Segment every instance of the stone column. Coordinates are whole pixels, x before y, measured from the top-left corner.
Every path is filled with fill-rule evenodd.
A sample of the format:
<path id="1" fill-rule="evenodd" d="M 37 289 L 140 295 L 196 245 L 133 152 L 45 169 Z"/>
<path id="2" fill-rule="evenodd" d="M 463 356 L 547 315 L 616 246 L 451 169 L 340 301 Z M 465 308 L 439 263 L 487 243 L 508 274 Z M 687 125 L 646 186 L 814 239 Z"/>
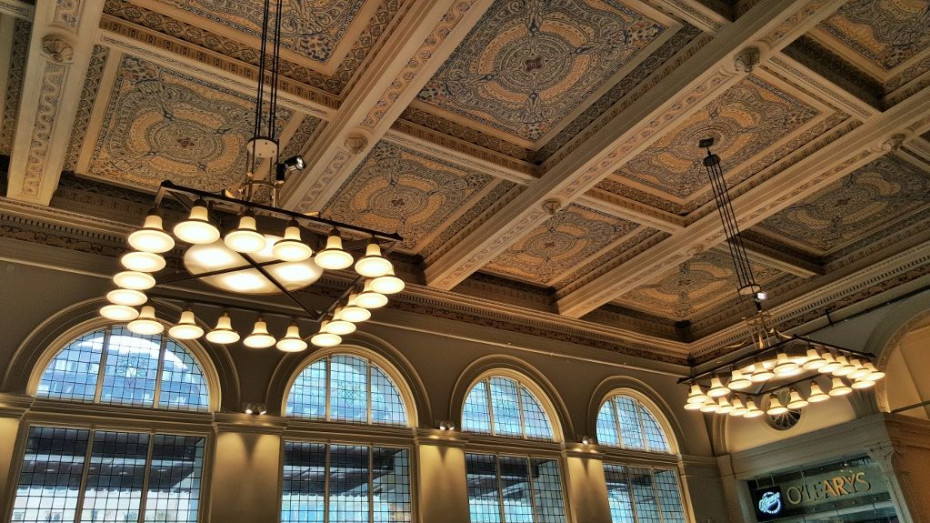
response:
<path id="1" fill-rule="evenodd" d="M 469 511 L 466 478 L 465 455 L 461 443 L 451 439 L 427 436 L 420 439 L 418 448 L 419 456 L 419 486 L 418 491 L 419 521 L 449 523 L 469 523 Z"/>

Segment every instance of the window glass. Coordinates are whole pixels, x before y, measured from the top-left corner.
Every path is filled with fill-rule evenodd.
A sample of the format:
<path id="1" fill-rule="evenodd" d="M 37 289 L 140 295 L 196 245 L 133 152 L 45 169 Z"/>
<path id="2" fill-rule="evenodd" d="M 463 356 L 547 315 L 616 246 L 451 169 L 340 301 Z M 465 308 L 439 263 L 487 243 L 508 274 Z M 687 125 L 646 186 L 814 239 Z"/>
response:
<path id="1" fill-rule="evenodd" d="M 132 406 L 204 411 L 209 408 L 209 395 L 202 369 L 189 351 L 174 341 L 160 336 L 142 336 L 134 334 L 121 327 L 110 327 L 85 334 L 70 343 L 55 355 L 43 372 L 36 393 L 37 397 L 44 398 Z"/>
<path id="2" fill-rule="evenodd" d="M 672 470 L 643 467 L 630 467 L 605 463 L 604 468 L 612 523 L 679 523 L 685 521 L 678 484 L 676 471 Z"/>
<path id="3" fill-rule="evenodd" d="M 142 504 L 146 506 L 145 521 L 197 522 L 202 469 L 204 438 L 200 437 L 57 428 L 35 426 L 30 428 L 25 455 L 14 502 L 14 516 L 23 522 L 74 521 L 79 513 L 82 521 L 138 521 Z M 148 477 L 148 489 L 143 488 Z"/>
<path id="4" fill-rule="evenodd" d="M 521 383 L 510 378 L 495 376 L 476 383 L 469 392 L 463 405 L 462 420 L 462 427 L 464 431 L 502 436 L 549 440 L 555 439 L 552 426 L 542 406 L 533 394 Z"/>
<path id="5" fill-rule="evenodd" d="M 286 415 L 321 420 L 360 423 L 371 423 L 404 426 L 408 424 L 405 404 L 395 384 L 385 372 L 369 360 L 358 356 L 341 354 L 329 356 L 312 363 L 299 373 L 287 396 Z"/>
<path id="6" fill-rule="evenodd" d="M 555 460 L 510 456 L 502 456 L 467 453 L 466 458 L 466 469 L 471 523 L 561 523 L 565 522 L 559 466 Z"/>
<path id="7" fill-rule="evenodd" d="M 653 413 L 644 405 L 633 397 L 624 395 L 616 395 L 604 402 L 598 414 L 596 425 L 598 443 L 604 445 L 612 445 L 630 449 L 669 453 L 671 451 L 666 434 Z"/>
<path id="8" fill-rule="evenodd" d="M 286 441 L 285 446 L 281 518 L 281 522 L 318 522 L 323 523 L 412 521 L 412 508 L 410 494 L 408 449 L 398 448 L 324 444 Z"/>

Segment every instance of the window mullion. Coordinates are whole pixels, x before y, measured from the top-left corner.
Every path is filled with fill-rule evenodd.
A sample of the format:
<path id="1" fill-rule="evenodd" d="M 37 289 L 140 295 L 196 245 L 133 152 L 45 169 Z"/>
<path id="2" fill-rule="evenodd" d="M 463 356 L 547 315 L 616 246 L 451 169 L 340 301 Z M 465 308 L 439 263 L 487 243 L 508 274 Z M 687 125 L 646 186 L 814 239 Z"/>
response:
<path id="1" fill-rule="evenodd" d="M 369 522 L 374 523 L 374 508 L 373 485 L 373 474 L 374 460 L 373 462 L 374 447 L 369 444 L 368 451 L 368 483 L 369 489 L 368 494 Z"/>
<path id="2" fill-rule="evenodd" d="M 623 437 L 622 427 L 620 415 L 619 410 L 616 399 L 615 397 L 608 400 L 611 406 L 611 408 L 614 414 L 614 418 L 615 428 L 617 432 L 618 443 L 621 448 L 626 448 Z"/>
<path id="3" fill-rule="evenodd" d="M 521 429 L 522 435 L 524 439 L 527 439 L 526 422 L 525 424 L 523 405 L 522 398 L 523 394 L 523 387 L 521 383 L 515 381 L 516 388 L 517 392 L 517 403 Z"/>
<path id="4" fill-rule="evenodd" d="M 326 368 L 326 372 L 325 376 L 326 380 L 325 389 L 325 407 L 324 418 L 326 421 L 330 421 L 331 399 L 331 390 L 332 368 L 331 357 L 326 357 L 325 362 Z"/>
<path id="5" fill-rule="evenodd" d="M 367 422 L 368 424 L 372 424 L 373 417 L 372 408 L 372 364 L 370 360 L 367 360 L 366 373 L 366 400 Z"/>
<path id="6" fill-rule="evenodd" d="M 161 336 L 161 344 L 156 373 L 155 388 L 153 396 L 153 408 L 157 408 L 159 406 L 160 396 L 160 389 L 162 381 L 162 377 L 164 366 L 164 362 L 166 358 L 167 346 L 167 336 Z"/>
<path id="7" fill-rule="evenodd" d="M 491 384 L 491 380 L 487 378 L 486 383 L 486 393 L 487 403 L 490 421 L 490 435 L 496 435 L 496 432 L 494 418 L 494 411 L 492 403 Z"/>
<path id="8" fill-rule="evenodd" d="M 105 330 L 104 339 L 98 371 L 98 377 L 94 397 L 94 403 L 100 403 L 101 399 L 103 383 L 105 379 L 105 371 L 108 349 L 109 349 L 112 327 L 110 327 Z"/>
<path id="9" fill-rule="evenodd" d="M 493 455 L 495 461 L 497 476 L 497 489 L 499 500 L 499 506 L 500 522 L 506 522 L 505 507 L 502 485 L 502 477 L 500 461 L 500 455 Z"/>
<path id="10" fill-rule="evenodd" d="M 624 466 L 625 474 L 627 479 L 628 493 L 633 514 L 633 518 L 634 522 L 639 522 L 635 491 L 634 484 L 633 475 L 629 466 Z"/>
<path id="11" fill-rule="evenodd" d="M 636 417 L 639 423 L 643 447 L 644 450 L 649 451 L 650 449 L 650 445 L 647 436 L 645 425 L 642 414 L 642 409 L 639 401 L 633 400 Z"/>
<path id="12" fill-rule="evenodd" d="M 664 511 L 662 507 L 661 499 L 659 495 L 659 491 L 657 485 L 655 470 L 654 468 L 650 468 L 650 472 L 652 477 L 652 483 L 655 499 L 657 510 L 660 516 L 660 520 L 664 523 L 666 518 L 665 519 Z"/>
<path id="13" fill-rule="evenodd" d="M 141 523 L 145 521 L 145 513 L 147 500 L 147 496 L 152 464 L 155 441 L 155 433 L 153 432 L 149 434 L 149 439 L 145 466 L 144 467 L 144 474 L 140 500 L 140 504 L 138 522 Z"/>
<path id="14" fill-rule="evenodd" d="M 330 444 L 324 444 L 325 451 L 324 480 L 324 522 L 329 523 L 330 490 L 330 471 L 331 469 L 330 465 L 331 455 Z"/>
<path id="15" fill-rule="evenodd" d="M 527 472 L 527 478 L 529 489 L 531 505 L 533 512 L 533 521 L 539 523 L 539 515 L 535 497 L 535 485 L 532 474 L 533 468 L 533 462 L 531 458 L 527 456 L 526 461 L 528 465 Z"/>
<path id="16" fill-rule="evenodd" d="M 89 430 L 87 446 L 79 490 L 77 502 L 76 501 L 75 523 L 80 523 L 82 516 L 83 506 L 89 471 L 92 453 L 95 431 Z"/>

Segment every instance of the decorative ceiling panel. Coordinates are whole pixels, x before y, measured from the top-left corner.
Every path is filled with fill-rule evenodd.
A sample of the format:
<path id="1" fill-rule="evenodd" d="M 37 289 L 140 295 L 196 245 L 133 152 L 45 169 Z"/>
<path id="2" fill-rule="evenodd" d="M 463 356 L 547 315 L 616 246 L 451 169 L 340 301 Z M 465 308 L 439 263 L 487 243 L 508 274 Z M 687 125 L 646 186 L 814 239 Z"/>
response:
<path id="1" fill-rule="evenodd" d="M 0 109 L 2 113 L 2 120 L 0 120 L 0 154 L 10 156 L 15 133 L 16 120 L 19 107 L 19 102 L 22 91 L 30 40 L 31 28 L 31 23 L 21 19 L 15 19 L 9 63 L 7 88 L 2 99 L 6 102 Z"/>
<path id="2" fill-rule="evenodd" d="M 674 320 L 686 320 L 715 306 L 724 302 L 737 299 L 738 281 L 733 269 L 733 262 L 728 252 L 720 249 L 713 249 L 702 253 L 686 261 L 653 283 L 641 286 L 615 300 L 620 305 Z M 784 277 L 785 273 L 753 261 L 753 272 L 756 282 L 765 288 L 766 284 Z"/>
<path id="3" fill-rule="evenodd" d="M 752 230 L 791 244 L 811 254 L 824 256 L 930 203 L 930 173 L 897 155 L 887 155 L 866 165 L 793 206 L 787 208 L 760 223 Z"/>
<path id="4" fill-rule="evenodd" d="M 125 54 L 120 63 L 86 174 L 115 182 L 153 188 L 166 178 L 181 184 L 212 191 L 225 188 L 245 174 L 245 145 L 251 136 L 254 114 L 254 98 L 156 65 Z M 278 108 L 279 121 L 286 123 L 293 113 L 285 108 Z"/>
<path id="5" fill-rule="evenodd" d="M 647 198 L 639 197 L 642 203 L 659 207 L 650 198 L 664 199 L 681 205 L 709 188 L 706 172 L 702 164 L 705 153 L 697 145 L 700 138 L 711 137 L 715 138 L 714 152 L 720 157 L 731 188 L 744 179 L 734 179 L 733 174 L 740 174 L 739 167 L 777 143 L 787 139 L 822 115 L 821 111 L 757 76 L 749 76 L 687 119 L 598 185 L 601 189 L 618 194 L 627 186 L 643 192 Z M 743 172 L 744 177 L 752 176 L 753 172 Z"/>
<path id="6" fill-rule="evenodd" d="M 417 153 L 397 145 L 382 141 L 376 145 L 363 163 L 341 187 L 323 209 L 323 217 L 385 232 L 398 232 L 404 239 L 402 247 L 405 251 L 416 253 L 484 196 L 498 185 L 498 181 L 492 176 L 466 170 L 451 163 Z"/>
<path id="7" fill-rule="evenodd" d="M 612 0 L 580 0 L 557 2 L 531 0 L 524 2 L 496 2 L 417 98 L 426 105 L 529 143 L 535 143 L 586 102 L 616 74 L 644 58 L 673 32 L 671 25 L 653 19 L 637 10 Z"/>
<path id="8" fill-rule="evenodd" d="M 602 249 L 635 230 L 639 225 L 580 205 L 573 204 L 562 210 L 518 241 L 482 269 L 488 272 L 514 277 L 533 283 L 546 285 L 558 280 L 565 273 L 577 266 L 585 263 Z"/>

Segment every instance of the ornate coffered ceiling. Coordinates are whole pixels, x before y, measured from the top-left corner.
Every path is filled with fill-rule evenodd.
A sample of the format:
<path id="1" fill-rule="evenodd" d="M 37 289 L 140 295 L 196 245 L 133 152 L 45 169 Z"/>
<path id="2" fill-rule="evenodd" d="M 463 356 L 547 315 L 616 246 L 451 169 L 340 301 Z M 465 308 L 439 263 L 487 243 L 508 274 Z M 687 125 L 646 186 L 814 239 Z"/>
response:
<path id="1" fill-rule="evenodd" d="M 767 307 L 788 326 L 804 324 L 826 311 L 914 284 L 930 272 L 930 34 L 928 2 L 919 0 L 779 0 L 728 2 L 713 0 L 586 0 L 506 2 L 501 0 L 323 0 L 314 2 L 286 1 L 279 138 L 284 156 L 303 154 L 309 165 L 284 186 L 285 206 L 400 235 L 410 300 L 397 305 L 415 311 L 414 301 L 444 304 L 451 317 L 506 328 L 556 329 L 569 341 L 671 361 L 706 356 L 739 338 L 741 309 L 697 141 L 713 136 L 757 277 L 772 297 Z M 75 211 L 133 224 L 141 218 L 111 199 L 90 197 L 116 186 L 149 193 L 163 179 L 218 191 L 244 175 L 244 142 L 250 137 L 261 1 L 175 0 L 37 2 L 34 9 L 0 9 L 0 154 L 9 158 L 5 205 L 25 206 L 42 215 Z M 0 5 L 22 7 L 21 0 L 0 0 Z"/>

